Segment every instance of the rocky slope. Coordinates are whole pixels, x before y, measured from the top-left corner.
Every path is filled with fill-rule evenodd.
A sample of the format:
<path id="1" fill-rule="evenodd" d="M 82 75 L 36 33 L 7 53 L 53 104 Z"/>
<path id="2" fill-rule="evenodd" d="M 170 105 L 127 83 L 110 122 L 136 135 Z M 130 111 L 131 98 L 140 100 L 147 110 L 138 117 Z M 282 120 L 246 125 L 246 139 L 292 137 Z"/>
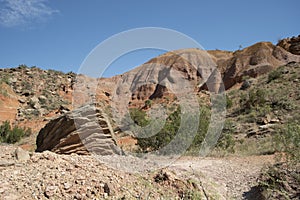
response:
<path id="1" fill-rule="evenodd" d="M 65 111 L 71 109 L 72 95 L 73 87 L 76 77 L 74 73 L 63 74 L 65 73 L 52 70 L 44 70 L 34 67 L 30 68 L 24 65 L 20 65 L 18 68 L 6 69 L 0 69 L 0 80 L 1 84 L 7 85 L 11 86 L 8 90 L 5 86 L 0 87 L 3 92 L 8 91 L 9 95 L 15 97 L 9 99 L 16 99 L 18 103 L 14 103 L 14 107 L 10 106 L 13 114 L 10 118 L 0 120 L 2 121 L 7 119 L 17 124 L 26 125 L 31 126 L 30 122 L 33 120 L 38 120 L 43 121 L 43 120 Z M 5 107 L 5 100 L 1 106 Z M 40 130 L 35 127 L 30 127 L 36 130 Z"/>
<path id="2" fill-rule="evenodd" d="M 255 78 L 257 79 L 251 78 L 245 79 L 242 84 L 238 87 L 229 91 L 227 94 L 227 98 L 231 101 L 232 105 L 227 110 L 227 115 L 225 125 L 223 132 L 233 135 L 237 140 L 236 146 L 244 153 L 265 154 L 272 153 L 281 144 L 276 144 L 272 141 L 272 137 L 277 133 L 279 129 L 293 122 L 298 123 L 299 119 L 300 103 L 299 99 L 300 75 L 300 63 L 291 62 L 276 69 L 275 69 L 268 74 Z M 244 147 L 243 141 L 247 141 L 247 148 Z"/>

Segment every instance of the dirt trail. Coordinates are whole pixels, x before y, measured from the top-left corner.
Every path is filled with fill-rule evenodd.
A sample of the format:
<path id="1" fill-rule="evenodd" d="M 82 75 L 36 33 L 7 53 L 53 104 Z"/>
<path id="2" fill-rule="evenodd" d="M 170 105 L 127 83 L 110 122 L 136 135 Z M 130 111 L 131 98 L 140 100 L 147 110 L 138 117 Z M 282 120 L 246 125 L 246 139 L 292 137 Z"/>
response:
<path id="1" fill-rule="evenodd" d="M 210 185 L 219 192 L 218 196 L 216 193 L 216 198 L 223 199 L 246 199 L 251 200 L 257 199 L 255 191 L 251 191 L 251 187 L 255 186 L 257 183 L 257 179 L 263 167 L 269 164 L 274 163 L 274 155 L 267 155 L 263 156 L 239 157 L 211 158 L 197 158 L 185 157 L 180 159 L 169 168 L 184 176 L 190 176 L 194 178 L 203 183 L 204 190 L 211 190 L 204 187 Z M 205 180 L 205 183 L 202 181 Z"/>

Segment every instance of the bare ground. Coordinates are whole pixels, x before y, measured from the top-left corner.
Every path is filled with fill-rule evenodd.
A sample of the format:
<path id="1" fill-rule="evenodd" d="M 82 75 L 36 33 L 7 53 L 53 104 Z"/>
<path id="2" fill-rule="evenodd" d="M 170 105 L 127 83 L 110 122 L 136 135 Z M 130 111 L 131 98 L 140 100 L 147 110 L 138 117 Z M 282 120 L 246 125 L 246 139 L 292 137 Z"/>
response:
<path id="1" fill-rule="evenodd" d="M 266 165 L 273 162 L 273 156 L 232 157 L 216 158 L 183 157 L 167 167 L 153 171 L 149 171 L 130 173 L 114 169 L 100 162 L 92 156 L 64 155 L 58 155 L 50 152 L 36 153 L 31 153 L 30 158 L 24 161 L 18 161 L 15 156 L 15 152 L 16 146 L 8 145 L 0 145 L 0 199 L 105 199 L 219 199 L 241 199 L 256 200 L 258 199 L 251 187 L 255 185 L 261 169 Z M 121 164 L 127 162 L 137 163 L 138 162 L 148 166 L 152 163 L 135 157 L 129 156 L 112 156 L 106 158 Z M 198 191 L 196 196 L 191 192 Z"/>
<path id="2" fill-rule="evenodd" d="M 215 158 L 197 158 L 185 157 L 180 159 L 169 168 L 175 171 L 179 174 L 192 176 L 196 178 L 201 182 L 201 181 L 205 180 L 206 184 L 201 185 L 211 185 L 220 193 L 216 196 L 221 199 L 241 199 L 256 200 L 259 198 L 256 193 L 255 189 L 251 188 L 257 184 L 257 178 L 258 178 L 262 168 L 270 164 L 274 163 L 274 155 L 265 155 L 263 156 L 233 157 Z M 205 177 L 203 180 L 203 176 Z M 205 190 L 205 186 L 203 189 Z"/>

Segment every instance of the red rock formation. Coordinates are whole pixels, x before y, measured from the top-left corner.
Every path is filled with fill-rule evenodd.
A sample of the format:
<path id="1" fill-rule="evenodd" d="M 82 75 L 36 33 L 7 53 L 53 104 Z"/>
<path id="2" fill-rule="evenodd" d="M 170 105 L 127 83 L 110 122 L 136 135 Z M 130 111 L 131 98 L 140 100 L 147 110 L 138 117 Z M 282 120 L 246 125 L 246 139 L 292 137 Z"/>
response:
<path id="1" fill-rule="evenodd" d="M 298 55 L 300 55 L 300 35 L 299 35 L 296 37 L 288 38 L 280 40 L 277 45 L 290 52 L 293 54 Z"/>

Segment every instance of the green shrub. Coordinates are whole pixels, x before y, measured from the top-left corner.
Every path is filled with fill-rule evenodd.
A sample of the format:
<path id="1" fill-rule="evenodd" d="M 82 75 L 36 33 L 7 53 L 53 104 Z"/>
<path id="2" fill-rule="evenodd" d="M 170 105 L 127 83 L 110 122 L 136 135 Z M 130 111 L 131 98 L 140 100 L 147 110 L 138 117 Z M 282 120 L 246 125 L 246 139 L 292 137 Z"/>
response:
<path id="1" fill-rule="evenodd" d="M 33 87 L 32 83 L 31 83 L 27 81 L 22 81 L 21 84 L 24 90 L 28 90 L 31 91 Z"/>
<path id="2" fill-rule="evenodd" d="M 234 153 L 235 151 L 234 146 L 235 148 L 235 140 L 233 136 L 236 130 L 236 128 L 234 124 L 231 120 L 226 120 L 224 126 L 222 134 L 220 137 L 216 146 L 216 148 L 224 151 L 228 151 L 230 153 Z"/>
<path id="3" fill-rule="evenodd" d="M 267 115 L 268 114 L 270 114 L 271 110 L 272 110 L 270 106 L 271 105 L 263 105 L 265 106 L 258 107 L 257 110 L 257 116 L 259 117 L 263 117 Z"/>
<path id="4" fill-rule="evenodd" d="M 149 99 L 145 101 L 145 106 L 149 108 L 152 106 L 152 100 Z"/>
<path id="5" fill-rule="evenodd" d="M 250 91 L 249 98 L 249 102 L 251 106 L 261 106 L 265 104 L 266 100 L 265 97 L 266 99 L 266 93 L 263 89 L 259 89 L 255 91 L 254 90 Z"/>
<path id="6" fill-rule="evenodd" d="M 288 161 L 296 163 L 300 163 L 300 126 L 296 123 L 289 123 L 278 129 L 278 131 L 274 139 L 274 144 L 277 149 L 277 151 L 285 152 L 287 157 Z"/>
<path id="7" fill-rule="evenodd" d="M 3 83 L 1 82 L 8 84 L 8 85 L 11 84 L 10 81 L 10 75 L 8 74 L 3 74 L 0 80 L 0 83 Z"/>
<path id="8" fill-rule="evenodd" d="M 28 66 L 24 64 L 22 64 L 17 67 L 20 69 L 24 69 L 28 68 Z"/>
<path id="9" fill-rule="evenodd" d="M 281 78 L 282 76 L 282 68 L 277 68 L 279 69 L 274 70 L 269 73 L 267 83 L 269 83 L 274 80 L 277 79 Z"/>
<path id="10" fill-rule="evenodd" d="M 235 144 L 236 143 L 234 137 L 233 138 L 232 134 L 228 133 L 223 133 L 225 134 L 222 134 L 218 141 L 217 145 L 216 147 L 222 150 L 227 151 L 230 153 L 235 153 L 235 148 L 234 150 Z"/>
<path id="11" fill-rule="evenodd" d="M 277 101 L 278 102 L 273 103 L 273 107 L 278 109 L 281 110 L 283 109 L 289 111 L 293 111 L 291 110 L 295 109 L 296 105 L 290 100 L 287 98 L 282 98 Z"/>
<path id="12" fill-rule="evenodd" d="M 136 124 L 139 126 L 143 127 L 149 124 L 149 120 L 147 120 L 147 116 L 146 112 L 145 112 L 142 110 L 140 110 L 136 108 L 132 108 L 131 110 L 130 108 L 130 116 L 131 118 L 134 122 Z"/>
<path id="13" fill-rule="evenodd" d="M 183 200 L 198 199 L 204 199 L 204 198 L 201 192 L 200 192 L 195 189 L 187 189 L 189 190 L 185 190 L 180 196 L 182 198 L 179 198 Z"/>
<path id="14" fill-rule="evenodd" d="M 170 115 L 166 120 L 166 122 L 163 128 L 157 134 L 150 137 L 144 138 L 137 138 L 137 143 L 143 152 L 152 151 L 153 151 L 157 150 L 166 145 L 173 139 L 177 132 L 180 125 L 180 119 L 181 121 L 180 114 L 180 107 Z M 146 123 L 145 122 L 145 117 L 139 117 L 140 121 L 137 123 L 138 125 Z M 137 118 L 131 118 L 134 120 Z M 130 115 L 133 116 L 135 115 Z"/>
<path id="15" fill-rule="evenodd" d="M 300 162 L 296 163 L 288 161 L 289 162 L 283 162 L 277 163 L 271 166 L 266 167 L 262 172 L 259 178 L 259 183 L 258 187 L 259 187 L 261 192 L 265 198 L 263 199 L 299 199 L 300 177 Z"/>
<path id="16" fill-rule="evenodd" d="M 199 152 L 200 148 L 205 137 L 207 133 L 209 127 L 211 114 L 210 109 L 207 107 L 204 106 L 200 108 L 200 112 L 198 129 L 197 133 L 194 139 L 192 144 L 188 150 L 192 152 L 196 150 L 198 152 Z"/>
<path id="17" fill-rule="evenodd" d="M 291 122 L 281 127 L 278 127 L 278 131 L 273 141 L 277 151 L 284 152 L 286 156 L 287 162 L 281 162 L 272 166 L 267 167 L 263 172 L 259 178 L 259 184 L 258 186 L 265 199 L 298 199 L 300 190 L 296 189 L 300 187 L 300 127 L 297 123 Z"/>
<path id="18" fill-rule="evenodd" d="M 253 90 L 255 89 L 251 90 L 250 90 L 248 94 L 242 94 L 240 100 L 240 105 L 243 110 L 248 111 L 254 108 L 256 109 L 259 107 L 265 106 L 266 102 L 266 99 L 267 93 L 265 90 L 261 89 Z"/>
<path id="19" fill-rule="evenodd" d="M 231 98 L 227 95 L 226 96 L 226 108 L 228 109 L 232 107 L 233 106 L 233 102 Z"/>
<path id="20" fill-rule="evenodd" d="M 137 138 L 137 143 L 143 152 L 154 151 L 158 150 L 167 145 L 171 142 L 178 133 L 179 129 L 181 125 L 181 111 L 180 107 L 176 107 L 178 108 L 172 113 L 167 118 L 163 128 L 155 135 L 145 138 Z M 192 152 L 195 150 L 200 150 L 200 148 L 207 132 L 209 126 L 210 118 L 210 110 L 206 107 L 201 107 L 200 112 L 198 130 L 193 140 L 191 145 L 188 149 L 188 151 Z M 133 120 L 139 125 L 144 124 L 148 124 L 145 121 L 149 123 L 146 118 L 145 114 L 137 114 L 135 110 L 133 115 L 131 115 Z M 189 123 L 195 121 L 193 114 L 190 114 L 184 118 L 188 120 L 184 123 Z M 179 142 L 183 143 L 190 139 L 183 136 L 182 140 Z M 196 124 L 189 124 L 185 127 L 194 126 Z M 188 133 L 190 130 L 185 131 Z M 177 145 L 182 145 L 181 143 Z"/>
<path id="21" fill-rule="evenodd" d="M 299 190 L 296 189 L 299 188 L 300 184 L 300 179 L 299 174 L 300 172 L 300 168 L 295 167 L 291 168 L 288 166 L 282 163 L 281 163 L 271 166 L 270 166 L 263 171 L 259 178 L 259 183 L 258 187 L 263 197 L 262 199 L 288 199 L 286 200 L 294 199 L 298 199 L 299 195 Z"/>
<path id="22" fill-rule="evenodd" d="M 15 143 L 19 141 L 22 137 L 29 136 L 31 133 L 31 129 L 25 129 L 15 126 L 12 128 L 9 122 L 10 121 L 4 121 L 0 127 L 0 142 L 9 143 Z"/>
<path id="23" fill-rule="evenodd" d="M 7 134 L 11 129 L 10 123 L 7 121 L 5 121 L 5 123 L 4 121 L 0 127 L 0 134 L 1 142 L 3 138 L 6 138 Z"/>

